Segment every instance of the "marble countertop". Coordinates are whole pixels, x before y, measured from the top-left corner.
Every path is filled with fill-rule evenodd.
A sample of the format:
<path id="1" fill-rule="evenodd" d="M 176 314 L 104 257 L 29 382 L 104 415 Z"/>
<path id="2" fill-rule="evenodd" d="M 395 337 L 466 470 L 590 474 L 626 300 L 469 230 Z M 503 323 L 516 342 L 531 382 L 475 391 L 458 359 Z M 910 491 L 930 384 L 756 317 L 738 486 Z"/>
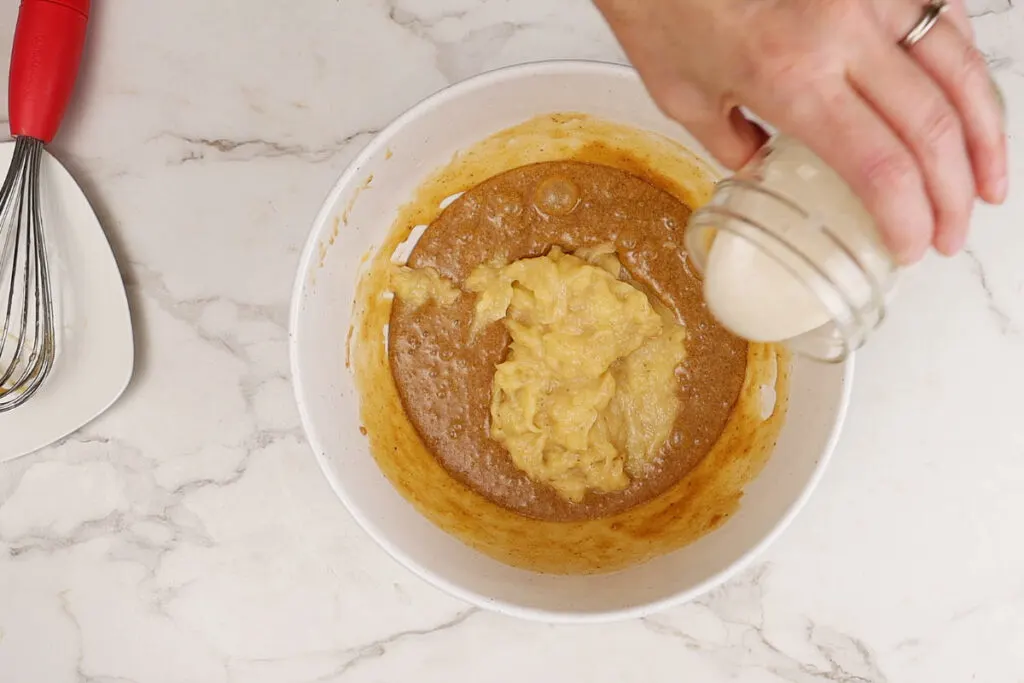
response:
<path id="1" fill-rule="evenodd" d="M 953 260 L 931 259 L 907 274 L 889 321 L 860 357 L 848 425 L 831 467 L 803 514 L 752 569 L 702 600 L 647 619 L 597 627 L 547 627 L 470 609 L 411 576 L 372 543 L 334 497 L 304 441 L 288 382 L 286 319 L 292 274 L 314 213 L 340 172 L 373 132 L 420 98 L 456 80 L 496 66 L 556 56 L 622 60 L 621 52 L 587 0 L 225 0 L 97 3 L 80 91 L 53 151 L 71 168 L 100 214 L 125 275 L 137 333 L 138 363 L 132 387 L 110 412 L 61 444 L 0 467 L 0 679 L 6 683 L 287 683 L 399 681 L 646 681 L 1019 683 L 1024 680 L 1024 246 L 1024 148 L 1011 149 L 1013 197 L 1005 208 L 979 208 L 968 252 Z M 1011 139 L 1024 133 L 1024 8 L 1007 0 L 973 1 L 976 31 L 1008 99 Z M 9 44 L 17 3 L 0 7 L 0 44 Z"/>

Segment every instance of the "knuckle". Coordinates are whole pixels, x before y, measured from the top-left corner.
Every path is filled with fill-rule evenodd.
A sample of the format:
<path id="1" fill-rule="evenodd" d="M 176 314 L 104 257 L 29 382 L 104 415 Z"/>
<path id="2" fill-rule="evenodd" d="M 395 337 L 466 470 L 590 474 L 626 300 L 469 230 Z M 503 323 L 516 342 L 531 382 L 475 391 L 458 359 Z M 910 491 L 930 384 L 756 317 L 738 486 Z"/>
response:
<path id="1" fill-rule="evenodd" d="M 877 193 L 885 193 L 903 190 L 913 186 L 918 170 L 913 158 L 906 152 L 894 150 L 879 152 L 866 156 L 861 168 L 862 175 L 870 188 Z"/>
<path id="2" fill-rule="evenodd" d="M 755 78 L 763 85 L 787 95 L 803 92 L 812 87 L 820 78 L 821 60 L 817 59 L 815 54 L 806 53 L 785 48 L 779 48 L 763 54 L 761 58 L 755 61 L 752 68 Z"/>
<path id="3" fill-rule="evenodd" d="M 960 141 L 962 134 L 960 118 L 954 109 L 943 101 L 932 105 L 924 115 L 919 130 L 919 135 L 928 149 L 928 153 L 932 155 L 936 154 L 937 150 L 961 146 Z"/>
<path id="4" fill-rule="evenodd" d="M 763 94 L 766 98 L 781 102 L 800 101 L 806 106 L 818 110 L 829 105 L 826 95 L 835 90 L 836 83 L 843 83 L 845 68 L 836 51 L 810 43 L 801 45 L 790 42 L 778 43 L 778 36 L 768 41 L 762 41 L 764 49 L 758 49 L 748 61 L 748 82 L 752 89 Z"/>
<path id="5" fill-rule="evenodd" d="M 789 117 L 795 125 L 800 127 L 811 126 L 819 126 L 823 121 L 838 120 L 843 109 L 847 103 L 841 92 L 834 87 L 820 85 L 816 87 L 801 88 L 794 91 L 792 95 L 788 97 L 788 113 Z"/>
<path id="6" fill-rule="evenodd" d="M 954 201 L 948 197 L 946 202 L 936 202 L 934 206 L 937 231 L 954 234 L 965 231 L 971 214 L 971 204 L 958 200 Z"/>
<path id="7" fill-rule="evenodd" d="M 814 40 L 807 37 L 794 40 L 791 33 L 778 30 L 764 30 L 758 32 L 739 56 L 742 64 L 741 71 L 754 87 L 766 88 L 787 93 L 796 91 L 819 79 L 832 62 L 831 51 L 825 49 Z"/>
<path id="8" fill-rule="evenodd" d="M 951 188 L 949 192 L 939 191 L 936 196 L 935 205 L 938 217 L 945 225 L 946 229 L 956 232 L 966 230 L 973 208 L 973 186 L 965 183 L 958 183 L 955 187 Z"/>
<path id="9" fill-rule="evenodd" d="M 960 79 L 955 85 L 960 91 L 958 100 L 974 100 L 982 102 L 991 102 L 997 110 L 1002 106 L 999 93 L 993 79 L 985 56 L 973 44 L 965 47 L 959 75 Z"/>
<path id="10" fill-rule="evenodd" d="M 961 64 L 962 73 L 965 80 L 971 81 L 975 79 L 983 79 L 987 82 L 989 77 L 988 72 L 988 65 L 984 56 L 978 48 L 972 44 L 967 44 L 964 49 L 964 52 Z"/>
<path id="11" fill-rule="evenodd" d="M 739 72 L 748 86 L 762 92 L 769 91 L 773 97 L 789 99 L 803 94 L 828 82 L 844 78 L 847 68 L 848 54 L 835 46 L 844 39 L 856 44 L 866 36 L 870 37 L 867 6 L 863 0 L 801 0 L 793 4 L 795 13 L 766 11 L 759 16 L 740 53 L 733 58 L 739 60 Z M 792 27 L 794 21 L 801 22 L 802 30 L 794 34 Z"/>

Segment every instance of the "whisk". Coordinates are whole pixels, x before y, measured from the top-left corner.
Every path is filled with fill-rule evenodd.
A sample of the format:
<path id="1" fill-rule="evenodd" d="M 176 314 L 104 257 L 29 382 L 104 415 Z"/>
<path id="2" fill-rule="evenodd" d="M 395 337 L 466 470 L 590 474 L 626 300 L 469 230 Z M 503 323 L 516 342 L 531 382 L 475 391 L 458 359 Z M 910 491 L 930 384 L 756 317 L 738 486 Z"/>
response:
<path id="1" fill-rule="evenodd" d="M 55 364 L 58 348 L 53 289 L 50 274 L 40 198 L 40 166 L 44 145 L 54 139 L 72 91 L 84 43 L 91 0 L 22 0 L 19 12 L 12 53 L 9 82 L 10 130 L 16 141 L 12 161 L 0 193 L 0 376 L 0 414 L 26 403 L 45 382 Z"/>

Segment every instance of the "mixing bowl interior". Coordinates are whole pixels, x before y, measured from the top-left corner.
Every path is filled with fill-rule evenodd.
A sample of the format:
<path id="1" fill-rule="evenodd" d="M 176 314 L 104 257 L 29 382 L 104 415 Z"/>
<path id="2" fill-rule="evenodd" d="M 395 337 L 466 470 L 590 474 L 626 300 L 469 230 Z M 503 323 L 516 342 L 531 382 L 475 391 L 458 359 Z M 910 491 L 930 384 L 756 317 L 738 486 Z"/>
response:
<path id="1" fill-rule="evenodd" d="M 846 409 L 853 364 L 829 365 L 793 360 L 789 412 L 774 454 L 759 477 L 748 486 L 738 512 L 723 527 L 679 551 L 613 574 L 589 576 L 552 576 L 510 568 L 475 551 L 430 524 L 384 479 L 360 430 L 359 398 L 346 359 L 346 342 L 352 320 L 357 275 L 388 232 L 401 204 L 409 199 L 429 172 L 448 163 L 454 153 L 499 130 L 546 112 L 580 112 L 675 138 L 699 155 L 705 154 L 691 137 L 656 109 L 631 68 L 584 62 L 554 62 L 520 66 L 487 74 L 444 90 L 401 116 L 368 145 L 338 182 L 315 221 L 296 279 L 291 320 L 291 357 L 296 396 L 311 445 L 332 487 L 364 528 L 401 563 L 434 584 L 470 602 L 520 616 L 547 620 L 588 621 L 639 615 L 696 596 L 739 570 L 776 536 L 806 500 L 830 456 Z"/>

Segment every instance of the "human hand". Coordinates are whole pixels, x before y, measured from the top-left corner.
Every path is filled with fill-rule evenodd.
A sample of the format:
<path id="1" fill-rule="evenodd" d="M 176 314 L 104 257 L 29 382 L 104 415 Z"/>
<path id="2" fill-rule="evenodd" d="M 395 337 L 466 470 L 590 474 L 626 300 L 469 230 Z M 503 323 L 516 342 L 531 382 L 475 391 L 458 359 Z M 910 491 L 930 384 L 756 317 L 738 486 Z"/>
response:
<path id="1" fill-rule="evenodd" d="M 922 16 L 925 0 L 595 0 L 661 109 L 684 125 L 721 163 L 735 169 L 747 162 L 766 139 L 765 133 L 739 112 L 742 105 L 789 136 L 799 139 L 841 175 L 875 217 L 888 249 L 904 264 L 919 260 L 930 245 L 947 256 L 956 253 L 964 244 L 975 197 L 1001 204 L 1007 192 L 1006 146 L 1001 110 L 983 57 L 977 49 L 962 0 L 950 0 L 950 9 L 921 41 L 907 50 L 897 44 Z"/>

